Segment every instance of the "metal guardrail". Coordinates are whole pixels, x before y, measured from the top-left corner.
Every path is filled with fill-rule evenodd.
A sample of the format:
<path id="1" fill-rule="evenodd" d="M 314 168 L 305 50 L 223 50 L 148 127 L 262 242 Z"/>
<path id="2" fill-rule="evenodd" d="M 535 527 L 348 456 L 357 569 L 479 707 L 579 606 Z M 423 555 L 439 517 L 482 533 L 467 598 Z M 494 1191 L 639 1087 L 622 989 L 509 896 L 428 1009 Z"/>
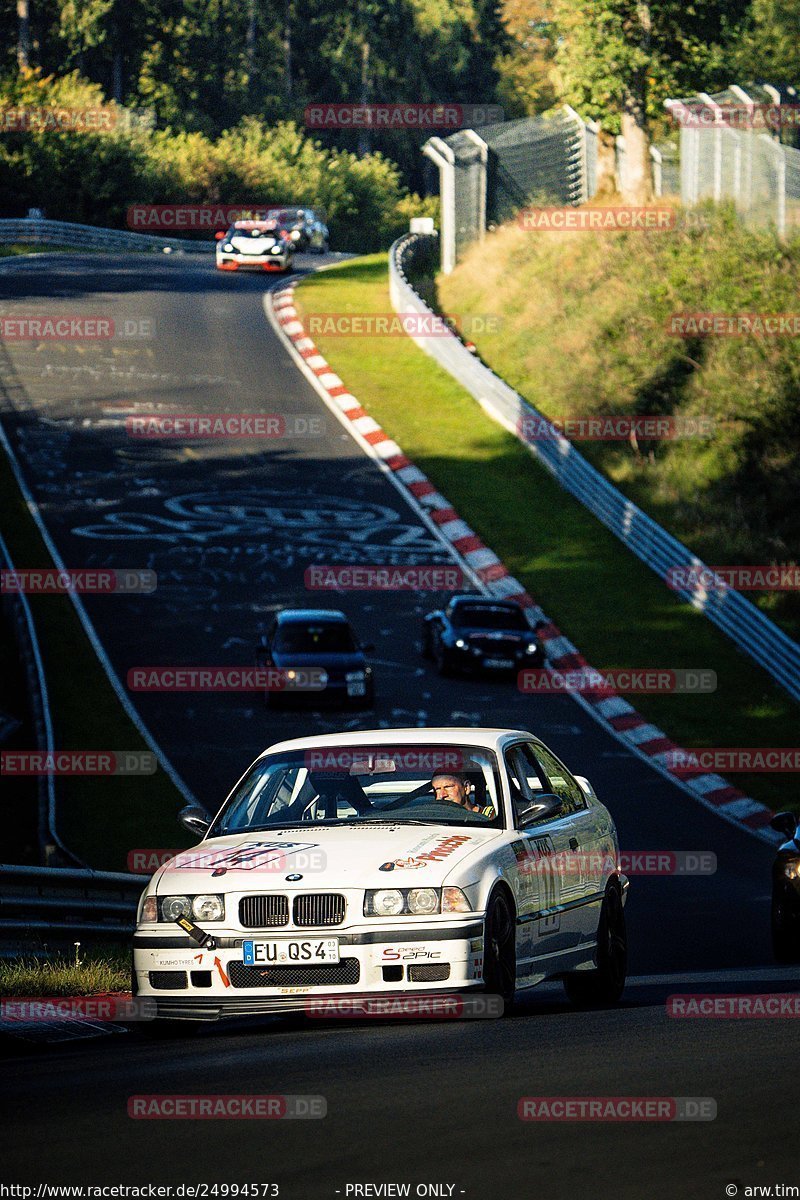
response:
<path id="1" fill-rule="evenodd" d="M 36 218 L 19 219 L 0 219 L 0 243 L 22 243 L 36 245 L 66 245 L 89 249 L 128 250 L 163 252 L 165 248 L 178 252 L 209 254 L 214 250 L 214 242 L 168 237 L 162 237 L 120 230 L 106 229 L 87 225 Z"/>
<path id="2" fill-rule="evenodd" d="M 130 934 L 134 928 L 138 902 L 150 876 L 59 868 L 32 867 L 2 864 L 0 868 L 0 934 L 31 932 L 57 937 L 81 933 Z"/>
<path id="3" fill-rule="evenodd" d="M 28 693 L 32 710 L 38 749 L 49 752 L 55 749 L 53 726 L 50 709 L 48 687 L 36 630 L 28 598 L 23 592 L 5 594 L 3 601 L 12 621 L 19 654 L 25 671 Z M 45 861 L 47 853 L 55 849 L 70 863 L 84 865 L 62 842 L 56 827 L 57 820 L 55 778 L 52 774 L 38 777 L 38 838 L 40 853 Z M 14 565 L 6 543 L 0 533 L 0 567 L 13 571 Z"/>
<path id="4" fill-rule="evenodd" d="M 539 411 L 472 355 L 455 335 L 412 338 L 415 342 L 458 381 L 479 402 L 486 412 L 518 437 L 566 490 L 571 493 L 663 581 L 674 568 L 691 568 L 695 579 L 708 578 L 709 568 L 685 546 L 616 489 Z M 707 589 L 701 581 L 693 588 L 674 588 L 674 594 L 687 601 L 727 635 L 795 699 L 800 699 L 800 646 L 742 594 L 721 582 Z M 394 242 L 389 252 L 390 298 L 396 312 L 432 313 L 408 281 L 404 268 L 414 254 L 431 248 L 431 235 L 408 234 Z M 525 440 L 525 422 L 538 429 L 537 441 Z"/>

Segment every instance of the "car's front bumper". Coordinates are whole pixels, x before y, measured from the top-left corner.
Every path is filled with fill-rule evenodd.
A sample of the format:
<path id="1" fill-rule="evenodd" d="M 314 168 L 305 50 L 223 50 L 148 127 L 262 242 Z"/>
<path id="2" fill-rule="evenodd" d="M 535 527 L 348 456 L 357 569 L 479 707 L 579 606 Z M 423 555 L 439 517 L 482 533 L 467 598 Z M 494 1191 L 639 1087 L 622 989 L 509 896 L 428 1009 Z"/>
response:
<path id="1" fill-rule="evenodd" d="M 134 990 L 137 997 L 155 1000 L 157 1015 L 212 1020 L 219 1017 L 288 1012 L 305 1012 L 310 1016 L 325 1016 L 321 1001 L 335 1005 L 346 999 L 351 1007 L 354 1002 L 395 995 L 423 997 L 436 992 L 448 995 L 482 987 L 484 919 L 473 913 L 463 921 L 412 927 L 327 928 L 323 930 L 277 930 L 213 932 L 217 948 L 204 951 L 187 936 L 143 927 L 134 937 Z M 243 940 L 337 936 L 340 948 L 340 964 L 254 968 L 243 965 Z"/>
<path id="2" fill-rule="evenodd" d="M 289 268 L 291 260 L 291 255 L 226 255 L 217 255 L 216 264 L 218 269 L 223 270 L 257 269 L 271 271 L 283 271 Z"/>

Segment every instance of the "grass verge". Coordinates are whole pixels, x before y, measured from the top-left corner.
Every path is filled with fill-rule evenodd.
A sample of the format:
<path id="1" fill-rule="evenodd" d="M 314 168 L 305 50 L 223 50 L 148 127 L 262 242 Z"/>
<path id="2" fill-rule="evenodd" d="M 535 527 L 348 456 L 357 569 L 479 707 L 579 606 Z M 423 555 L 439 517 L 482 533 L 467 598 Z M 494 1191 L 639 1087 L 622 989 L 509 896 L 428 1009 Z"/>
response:
<path id="1" fill-rule="evenodd" d="M 95 869 L 126 870 L 129 850 L 139 847 L 188 845 L 187 835 L 181 831 L 174 817 L 184 800 L 160 769 L 153 776 L 59 777 L 56 784 L 58 803 L 57 830 L 68 848 Z M 74 750 L 148 750 L 125 712 L 91 646 L 69 597 L 30 595 L 30 601 L 48 684 L 56 748 Z M 23 499 L 5 455 L 0 450 L 0 526 L 16 568 L 51 568 L 52 560 Z"/>
<path id="2" fill-rule="evenodd" d="M 719 684 L 714 694 L 630 697 L 639 711 L 684 746 L 791 746 L 797 742 L 797 705 L 703 616 L 678 600 L 660 581 L 548 475 L 514 437 L 488 418 L 469 394 L 408 339 L 318 336 L 315 342 L 366 409 L 428 476 L 594 665 L 603 668 L 714 668 Z M 373 255 L 336 266 L 304 281 L 295 294 L 301 313 L 389 313 L 387 256 Z M 782 775 L 756 774 L 731 777 L 740 788 L 771 807 L 800 807 L 800 802 Z M 535 700 L 529 721 L 535 728 Z"/>
<path id="3" fill-rule="evenodd" d="M 89 951 L 82 957 L 77 949 L 73 956 L 59 955 L 51 959 L 40 959 L 25 957 L 13 960 L 0 960 L 0 993 L 6 998 L 16 997 L 93 995 L 129 991 L 131 980 L 130 951 L 120 946 Z"/>

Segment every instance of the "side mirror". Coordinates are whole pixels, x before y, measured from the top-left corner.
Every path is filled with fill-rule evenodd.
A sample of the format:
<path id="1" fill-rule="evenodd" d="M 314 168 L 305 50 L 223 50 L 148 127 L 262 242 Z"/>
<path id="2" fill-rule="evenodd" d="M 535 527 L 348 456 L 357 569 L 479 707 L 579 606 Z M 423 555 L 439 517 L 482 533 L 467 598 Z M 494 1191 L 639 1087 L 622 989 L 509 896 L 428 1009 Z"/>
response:
<path id="1" fill-rule="evenodd" d="M 770 822 L 772 828 L 783 835 L 788 839 L 794 839 L 798 825 L 798 816 L 789 812 L 783 811 L 775 815 Z"/>
<path id="2" fill-rule="evenodd" d="M 216 231 L 214 237 L 216 241 L 222 240 L 225 236 L 225 231 Z"/>
<path id="3" fill-rule="evenodd" d="M 178 815 L 178 819 L 183 826 L 189 831 L 202 837 L 206 834 L 210 826 L 210 819 L 205 810 L 196 805 L 189 805 L 181 810 Z"/>
<path id="4" fill-rule="evenodd" d="M 536 801 L 518 816 L 518 829 L 524 829 L 531 825 L 554 817 L 561 811 L 563 804 L 562 798 L 554 794 L 545 793 L 537 796 Z"/>

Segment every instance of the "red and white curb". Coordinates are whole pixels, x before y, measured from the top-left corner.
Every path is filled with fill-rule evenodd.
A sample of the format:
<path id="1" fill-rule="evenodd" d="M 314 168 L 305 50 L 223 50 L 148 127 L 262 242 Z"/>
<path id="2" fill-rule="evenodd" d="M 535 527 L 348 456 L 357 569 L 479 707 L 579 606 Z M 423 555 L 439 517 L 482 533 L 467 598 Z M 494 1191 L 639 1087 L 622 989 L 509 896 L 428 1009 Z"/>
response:
<path id="1" fill-rule="evenodd" d="M 305 330 L 293 301 L 294 281 L 277 291 L 266 293 L 264 303 L 269 317 L 271 301 L 273 322 L 290 343 L 322 398 L 336 414 L 344 417 L 357 441 L 387 469 L 412 503 L 436 529 L 486 593 L 518 602 L 525 610 L 543 644 L 548 668 L 555 671 L 592 670 L 586 659 L 539 606 L 429 480 L 367 412 L 332 369 Z M 638 713 L 626 700 L 616 693 L 599 696 L 570 692 L 571 696 L 630 750 L 724 819 L 773 843 L 781 838 L 768 828 L 772 811 L 740 791 L 719 775 L 697 770 L 696 774 L 676 773 L 668 763 L 680 747 Z"/>

